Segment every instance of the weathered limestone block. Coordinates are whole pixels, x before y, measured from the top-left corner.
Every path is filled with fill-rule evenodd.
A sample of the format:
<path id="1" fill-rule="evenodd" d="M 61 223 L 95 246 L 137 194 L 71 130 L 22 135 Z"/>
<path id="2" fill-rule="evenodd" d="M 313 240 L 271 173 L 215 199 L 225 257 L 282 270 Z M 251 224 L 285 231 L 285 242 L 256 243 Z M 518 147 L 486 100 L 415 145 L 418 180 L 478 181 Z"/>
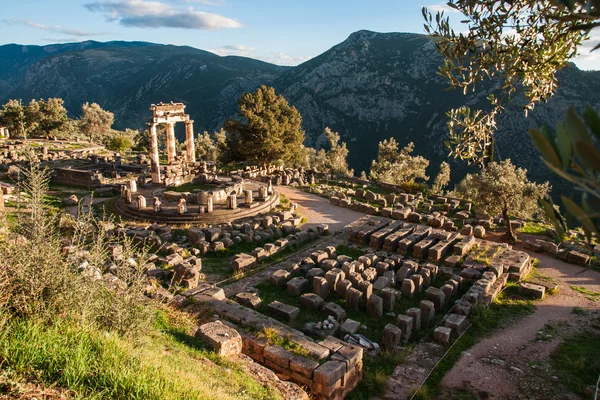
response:
<path id="1" fill-rule="evenodd" d="M 478 225 L 474 228 L 473 233 L 473 235 L 477 238 L 484 238 L 486 233 L 484 226 Z"/>
<path id="2" fill-rule="evenodd" d="M 387 324 L 384 329 L 382 339 L 382 346 L 388 348 L 392 348 L 399 345 L 401 341 L 402 337 L 402 330 L 398 327 L 392 324 Z"/>
<path id="3" fill-rule="evenodd" d="M 375 268 L 378 275 L 380 276 L 384 275 L 385 272 L 391 269 L 392 269 L 391 265 L 386 262 L 378 262 Z"/>
<path id="4" fill-rule="evenodd" d="M 299 308 L 277 301 L 274 301 L 268 305 L 268 311 L 274 315 L 279 317 L 287 321 L 294 321 L 297 317 L 300 311 Z"/>
<path id="5" fill-rule="evenodd" d="M 420 303 L 421 318 L 422 322 L 426 324 L 430 323 L 433 319 L 435 315 L 435 310 L 434 303 L 430 301 L 426 300 L 422 300 Z"/>
<path id="6" fill-rule="evenodd" d="M 406 311 L 407 316 L 411 317 L 413 321 L 413 325 L 412 327 L 413 331 L 419 331 L 421 328 L 421 309 L 419 308 L 410 308 Z"/>
<path id="7" fill-rule="evenodd" d="M 227 196 L 227 208 L 231 210 L 237 209 L 237 195 L 235 194 L 231 194 Z"/>
<path id="8" fill-rule="evenodd" d="M 445 344 L 449 343 L 450 340 L 451 330 L 450 328 L 440 326 L 435 328 L 433 335 L 435 341 L 441 344 Z"/>
<path id="9" fill-rule="evenodd" d="M 468 322 L 467 317 L 463 315 L 457 314 L 452 314 L 452 313 L 447 316 L 445 323 L 445 327 L 450 328 L 454 332 L 458 334 L 462 333 L 467 326 Z"/>
<path id="10" fill-rule="evenodd" d="M 348 280 L 342 279 L 337 283 L 336 288 L 336 292 L 341 298 L 345 298 L 347 290 L 352 287 L 352 283 Z"/>
<path id="11" fill-rule="evenodd" d="M 411 279 L 405 279 L 402 281 L 401 292 L 402 297 L 411 298 L 414 296 L 416 290 L 414 281 Z"/>
<path id="12" fill-rule="evenodd" d="M 303 277 L 295 277 L 286 283 L 288 293 L 299 296 L 305 292 L 309 289 L 309 283 L 307 279 Z"/>
<path id="13" fill-rule="evenodd" d="M 469 236 L 473 234 L 473 227 L 469 224 L 465 224 L 462 229 L 461 232 L 462 235 Z"/>
<path id="14" fill-rule="evenodd" d="M 363 271 L 362 276 L 363 280 L 373 283 L 377 277 L 377 272 L 375 268 L 369 267 L 371 268 L 368 268 Z"/>
<path id="15" fill-rule="evenodd" d="M 545 292 L 545 286 L 537 285 L 529 283 L 521 283 L 518 290 L 519 294 L 532 297 L 536 299 L 543 299 Z"/>
<path id="16" fill-rule="evenodd" d="M 256 258 L 254 256 L 247 254 L 243 253 L 237 255 L 232 258 L 232 264 L 234 271 L 239 271 L 251 268 L 255 266 L 256 262 Z"/>
<path id="17" fill-rule="evenodd" d="M 201 327 L 196 331 L 195 336 L 204 342 L 214 350 L 219 355 L 227 358 L 236 356 L 240 354 L 242 350 L 242 338 L 236 330 L 226 325 L 219 321 L 216 321 L 199 326 Z"/>
<path id="18" fill-rule="evenodd" d="M 315 390 L 325 398 L 331 398 L 335 391 L 341 387 L 341 383 L 346 373 L 346 365 L 344 362 L 334 361 L 330 360 L 319 366 L 314 372 Z"/>
<path id="19" fill-rule="evenodd" d="M 370 282 L 366 281 L 362 281 L 360 282 L 359 283 L 358 288 L 362 293 L 362 298 L 366 301 L 371 295 L 373 291 L 373 286 Z"/>
<path id="20" fill-rule="evenodd" d="M 568 261 L 575 263 L 582 264 L 587 264 L 589 261 L 590 257 L 586 254 L 574 250 L 570 250 L 567 256 Z"/>
<path id="21" fill-rule="evenodd" d="M 315 277 L 324 277 L 326 272 L 319 268 L 312 268 L 310 269 L 309 269 L 306 275 L 306 277 L 311 285 L 312 285 Z"/>
<path id="22" fill-rule="evenodd" d="M 374 294 L 371 294 L 367 301 L 367 311 L 370 316 L 379 318 L 383 316 L 383 302 L 382 298 Z"/>
<path id="23" fill-rule="evenodd" d="M 357 321 L 355 321 L 351 319 L 347 319 L 341 324 L 340 329 L 341 336 L 342 335 L 351 334 L 353 334 L 357 333 L 361 325 L 361 323 Z"/>
<path id="24" fill-rule="evenodd" d="M 375 282 L 373 285 L 373 289 L 377 291 L 380 291 L 385 288 L 389 286 L 390 286 L 390 281 L 386 277 L 380 276 Z"/>
<path id="25" fill-rule="evenodd" d="M 407 267 L 402 266 L 396 273 L 395 280 L 398 283 L 402 282 L 406 279 L 409 279 L 412 274 L 412 271 Z"/>
<path id="26" fill-rule="evenodd" d="M 313 278 L 313 292 L 320 297 L 324 299 L 326 299 L 329 293 L 329 286 L 327 281 L 324 277 L 320 277 L 318 276 Z"/>
<path id="27" fill-rule="evenodd" d="M 288 271 L 281 269 L 280 270 L 274 271 L 271 275 L 269 279 L 271 284 L 281 288 L 285 287 L 288 281 L 291 277 L 291 275 Z"/>
<path id="28" fill-rule="evenodd" d="M 336 289 L 338 282 L 344 279 L 345 275 L 343 271 L 337 268 L 334 268 L 325 273 L 325 278 L 329 285 L 329 291 L 332 292 L 336 291 Z"/>
<path id="29" fill-rule="evenodd" d="M 434 305 L 436 311 L 442 310 L 445 304 L 445 294 L 441 289 L 433 287 L 429 287 L 425 292 L 424 299 L 431 301 Z"/>
<path id="30" fill-rule="evenodd" d="M 262 300 L 255 293 L 247 292 L 240 292 L 235 295 L 235 301 L 240 304 L 244 306 L 249 308 L 256 309 L 262 304 Z"/>
<path id="31" fill-rule="evenodd" d="M 413 318 L 409 316 L 401 314 L 397 316 L 396 322 L 396 326 L 398 326 L 402 331 L 402 339 L 406 341 L 410 339 L 412 333 L 413 325 Z"/>
<path id="32" fill-rule="evenodd" d="M 320 250 L 316 251 L 311 254 L 311 257 L 315 263 L 316 264 L 320 264 L 322 261 L 327 259 L 329 257 L 328 256 L 327 252 Z"/>
<path id="33" fill-rule="evenodd" d="M 347 307 L 351 309 L 358 310 L 363 295 L 361 291 L 357 289 L 352 287 L 353 288 L 348 289 L 346 293 L 346 303 Z"/>
<path id="34" fill-rule="evenodd" d="M 422 292 L 424 283 L 423 277 L 419 274 L 414 274 L 412 275 L 411 275 L 410 279 L 414 282 L 415 292 L 416 293 L 418 294 Z"/>
<path id="35" fill-rule="evenodd" d="M 397 292 L 395 289 L 387 287 L 387 288 L 382 289 L 381 294 L 381 295 L 383 302 L 383 310 L 389 312 L 394 310 L 394 309 Z"/>
<path id="36" fill-rule="evenodd" d="M 294 354 L 287 350 L 279 346 L 273 345 L 269 345 L 264 348 L 264 352 L 265 362 L 266 366 L 272 368 L 276 370 L 284 371 L 288 369 L 290 365 L 290 361 L 294 356 Z"/>
<path id="37" fill-rule="evenodd" d="M 303 307 L 307 308 L 311 310 L 320 310 L 324 303 L 324 299 L 317 295 L 313 293 L 307 293 L 300 296 L 299 300 L 299 304 Z"/>
<path id="38" fill-rule="evenodd" d="M 320 268 L 321 267 L 326 272 L 334 269 L 338 269 L 338 265 L 339 265 L 338 261 L 333 259 L 326 259 L 319 263 Z"/>
<path id="39" fill-rule="evenodd" d="M 332 316 L 336 321 L 341 322 L 345 320 L 346 318 L 346 312 L 342 307 L 335 303 L 331 302 L 330 302 L 323 307 L 321 311 L 324 314 L 328 316 Z"/>

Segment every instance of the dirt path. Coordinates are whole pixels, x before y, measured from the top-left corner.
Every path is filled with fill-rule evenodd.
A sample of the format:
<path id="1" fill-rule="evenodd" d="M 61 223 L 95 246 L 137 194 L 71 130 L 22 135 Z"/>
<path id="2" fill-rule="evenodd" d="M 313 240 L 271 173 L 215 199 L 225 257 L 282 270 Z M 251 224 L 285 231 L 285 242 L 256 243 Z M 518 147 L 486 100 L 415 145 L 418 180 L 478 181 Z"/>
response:
<path id="1" fill-rule="evenodd" d="M 576 328 L 585 317 L 573 313 L 573 307 L 579 307 L 600 315 L 600 303 L 572 289 L 571 286 L 582 287 L 594 292 L 600 292 L 600 273 L 543 255 L 529 253 L 540 260 L 538 272 L 555 280 L 559 287 L 558 293 L 552 296 L 548 296 L 538 304 L 534 313 L 482 340 L 463 354 L 453 368 L 442 380 L 442 398 L 448 397 L 448 393 L 455 389 L 466 387 L 482 399 L 546 399 L 571 398 L 557 382 L 557 378 L 552 375 L 549 366 L 550 355 L 560 343 L 560 339 L 555 337 L 542 341 L 536 339 L 536 335 L 548 323 L 566 323 Z"/>
<path id="2" fill-rule="evenodd" d="M 308 228 L 324 223 L 329 225 L 330 232 L 335 232 L 341 229 L 348 224 L 364 216 L 365 214 L 336 206 L 330 204 L 328 200 L 319 196 L 303 192 L 303 191 L 284 186 L 280 186 L 276 188 L 291 201 L 299 204 L 299 213 L 309 221 L 303 227 Z"/>

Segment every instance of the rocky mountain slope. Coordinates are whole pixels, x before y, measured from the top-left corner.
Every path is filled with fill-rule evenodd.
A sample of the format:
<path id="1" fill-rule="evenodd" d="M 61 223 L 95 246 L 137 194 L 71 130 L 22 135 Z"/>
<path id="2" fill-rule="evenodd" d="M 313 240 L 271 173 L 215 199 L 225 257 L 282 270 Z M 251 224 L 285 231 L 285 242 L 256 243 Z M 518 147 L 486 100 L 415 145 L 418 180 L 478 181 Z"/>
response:
<path id="1" fill-rule="evenodd" d="M 71 114 L 76 116 L 83 101 L 97 102 L 116 114 L 116 126 L 142 128 L 149 117 L 148 105 L 161 101 L 184 101 L 198 131 L 219 129 L 226 117 L 235 113 L 237 100 L 243 91 L 252 91 L 261 84 L 272 85 L 300 110 L 307 135 L 307 144 L 314 145 L 323 141 L 322 130 L 326 125 L 340 133 L 350 148 L 350 164 L 358 172 L 368 170 L 370 162 L 376 155 L 378 141 L 394 136 L 401 144 L 415 141 L 416 151 L 431 160 L 430 176 L 437 173 L 438 164 L 448 156 L 443 144 L 446 136 L 446 111 L 464 104 L 474 107 L 485 105 L 490 88 L 463 96 L 460 91 L 447 91 L 447 84 L 435 73 L 441 60 L 429 38 L 419 34 L 359 31 L 326 52 L 296 67 L 281 67 L 243 57 L 223 57 L 188 47 L 158 45 L 146 43 L 96 42 L 41 47 L 8 45 L 0 48 L 0 101 L 11 98 L 63 97 Z M 511 158 L 518 165 L 529 169 L 531 177 L 539 181 L 552 179 L 557 190 L 564 189 L 541 162 L 527 135 L 528 127 L 554 123 L 563 118 L 569 104 L 579 108 L 589 104 L 600 110 L 600 71 L 585 72 L 573 66 L 561 71 L 558 94 L 549 102 L 538 106 L 526 119 L 516 98 L 506 114 L 500 118 L 497 153 L 500 158 Z M 453 176 L 458 179 L 467 169 L 463 162 L 455 162 Z"/>

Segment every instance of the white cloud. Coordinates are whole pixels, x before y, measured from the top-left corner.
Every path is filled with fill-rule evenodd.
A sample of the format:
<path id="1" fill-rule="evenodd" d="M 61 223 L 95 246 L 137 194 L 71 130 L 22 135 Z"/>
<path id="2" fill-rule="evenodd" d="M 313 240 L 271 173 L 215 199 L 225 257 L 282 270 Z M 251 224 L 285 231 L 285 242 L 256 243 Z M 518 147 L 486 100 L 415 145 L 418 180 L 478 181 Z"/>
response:
<path id="1" fill-rule="evenodd" d="M 239 21 L 217 14 L 203 12 L 197 11 L 193 8 L 182 9 L 157 1 L 135 0 L 109 0 L 89 3 L 84 6 L 91 11 L 104 13 L 109 21 L 114 21 L 124 26 L 129 27 L 157 28 L 162 27 L 192 29 L 214 30 L 224 28 L 239 28 L 243 26 Z"/>
<path id="2" fill-rule="evenodd" d="M 14 19 L 10 19 L 6 20 L 3 20 L 7 23 L 13 25 L 22 25 L 27 26 L 32 28 L 65 35 L 80 37 L 88 37 L 93 36 L 104 35 L 107 33 L 99 32 L 91 32 L 64 28 L 59 25 L 54 25 L 52 26 L 39 23 L 30 20 Z"/>
<path id="3" fill-rule="evenodd" d="M 435 5 L 428 5 L 422 6 L 427 8 L 430 12 L 435 13 L 439 12 L 452 13 L 460 13 L 460 11 L 451 7 L 450 7 L 445 4 L 437 4 Z"/>
<path id="4" fill-rule="evenodd" d="M 207 50 L 221 56 L 228 56 L 232 55 L 245 57 L 256 58 L 256 56 L 254 53 L 255 49 L 254 47 L 237 44 L 238 45 L 225 45 L 215 49 Z"/>
<path id="5" fill-rule="evenodd" d="M 288 54 L 281 52 L 272 52 L 271 54 L 262 60 L 278 65 L 293 66 L 303 63 L 311 58 L 309 57 L 300 57 L 292 56 Z"/>

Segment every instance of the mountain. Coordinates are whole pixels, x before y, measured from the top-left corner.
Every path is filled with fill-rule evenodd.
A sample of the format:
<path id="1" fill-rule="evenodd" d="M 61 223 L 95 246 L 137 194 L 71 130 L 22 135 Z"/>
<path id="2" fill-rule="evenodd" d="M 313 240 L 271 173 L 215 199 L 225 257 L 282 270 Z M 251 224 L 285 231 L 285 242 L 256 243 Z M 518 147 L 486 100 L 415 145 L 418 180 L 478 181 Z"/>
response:
<path id="1" fill-rule="evenodd" d="M 83 101 L 96 102 L 115 113 L 117 128 L 143 128 L 150 115 L 148 105 L 162 101 L 181 101 L 187 104 L 187 111 L 195 121 L 196 131 L 219 129 L 226 117 L 235 114 L 237 100 L 244 91 L 252 91 L 261 84 L 272 85 L 301 111 L 309 145 L 318 145 L 324 141 L 323 128 L 327 126 L 340 133 L 350 149 L 349 164 L 358 172 L 369 169 L 370 161 L 376 157 L 378 141 L 394 136 L 402 146 L 411 141 L 415 143 L 415 152 L 431 160 L 430 174 L 433 178 L 441 161 L 448 157 L 444 142 L 447 133 L 445 112 L 460 106 L 485 107 L 487 95 L 496 87 L 490 84 L 464 96 L 461 91 L 447 90 L 447 83 L 435 73 L 441 61 L 430 38 L 419 34 L 358 31 L 326 52 L 296 67 L 283 67 L 243 57 L 222 57 L 195 48 L 145 43 L 111 42 L 107 43 L 91 42 L 40 47 L 9 45 L 0 48 L 0 101 L 12 98 L 62 97 L 71 114 L 76 117 Z M 556 192 L 568 188 L 543 165 L 527 134 L 528 128 L 548 124 L 553 126 L 564 117 L 569 105 L 579 109 L 588 104 L 600 111 L 600 71 L 586 71 L 570 66 L 560 72 L 558 93 L 547 103 L 538 105 L 527 119 L 520 106 L 524 99 L 515 98 L 505 114 L 500 117 L 496 146 L 498 158 L 511 158 L 515 164 L 528 169 L 530 177 L 538 181 L 552 180 Z M 459 179 L 469 168 L 459 161 L 453 163 L 453 179 Z"/>

